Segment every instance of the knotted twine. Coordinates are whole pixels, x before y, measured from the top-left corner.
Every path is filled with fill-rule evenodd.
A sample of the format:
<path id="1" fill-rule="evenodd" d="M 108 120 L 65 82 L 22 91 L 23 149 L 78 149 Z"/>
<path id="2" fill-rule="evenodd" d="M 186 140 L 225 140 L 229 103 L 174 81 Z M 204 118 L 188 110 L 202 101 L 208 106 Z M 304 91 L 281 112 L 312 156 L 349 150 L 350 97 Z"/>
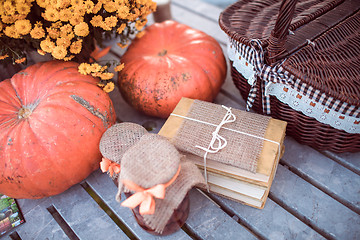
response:
<path id="1" fill-rule="evenodd" d="M 119 177 L 119 190 L 117 194 L 117 200 L 120 200 L 120 195 L 122 191 L 127 192 L 131 192 L 122 184 L 124 179 L 129 180 L 141 187 L 147 189 L 155 186 L 159 184 L 164 184 L 170 181 L 177 172 L 181 164 L 180 172 L 173 183 L 166 188 L 165 197 L 164 199 L 155 198 L 155 210 L 154 214 L 148 215 L 142 215 L 146 224 L 157 232 L 161 233 L 174 212 L 183 200 L 189 190 L 194 186 L 199 184 L 204 186 L 205 182 L 203 176 L 195 165 L 178 152 L 176 148 L 165 138 L 156 134 L 146 134 L 124 154 L 121 163 L 121 171 Z"/>
<path id="2" fill-rule="evenodd" d="M 206 154 L 206 158 L 212 160 L 244 169 L 249 171 L 255 173 L 257 168 L 257 164 L 263 145 L 264 137 L 270 118 L 270 117 L 234 109 L 230 109 L 217 104 L 196 100 L 195 99 L 186 116 L 173 115 L 184 118 L 184 119 L 176 135 L 173 140 L 174 145 L 181 151 L 190 153 L 202 157 Z M 215 151 L 209 154 L 203 149 L 207 149 L 213 140 L 213 134 L 215 131 L 219 140 L 215 142 Z M 225 116 L 229 115 L 229 110 L 234 116 L 234 122 L 230 117 L 227 121 Z M 223 139 L 226 139 L 226 147 L 221 146 Z M 238 132 L 230 131 L 229 129 L 237 131 Z"/>

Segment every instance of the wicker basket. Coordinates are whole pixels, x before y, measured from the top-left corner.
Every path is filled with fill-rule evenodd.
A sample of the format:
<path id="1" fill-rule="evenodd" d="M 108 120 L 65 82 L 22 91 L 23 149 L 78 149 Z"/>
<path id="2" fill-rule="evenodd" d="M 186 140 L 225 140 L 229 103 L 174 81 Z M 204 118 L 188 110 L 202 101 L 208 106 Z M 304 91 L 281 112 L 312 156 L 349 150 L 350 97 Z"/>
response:
<path id="1" fill-rule="evenodd" d="M 232 77 L 243 98 L 247 100 L 247 108 L 262 114 L 270 114 L 272 117 L 288 121 L 287 134 L 293 136 L 298 142 L 309 145 L 320 150 L 329 150 L 335 152 L 354 152 L 360 150 L 360 21 L 360 0 L 300 0 L 240 0 L 227 8 L 221 14 L 219 20 L 220 27 L 229 37 L 228 53 L 232 66 Z"/>

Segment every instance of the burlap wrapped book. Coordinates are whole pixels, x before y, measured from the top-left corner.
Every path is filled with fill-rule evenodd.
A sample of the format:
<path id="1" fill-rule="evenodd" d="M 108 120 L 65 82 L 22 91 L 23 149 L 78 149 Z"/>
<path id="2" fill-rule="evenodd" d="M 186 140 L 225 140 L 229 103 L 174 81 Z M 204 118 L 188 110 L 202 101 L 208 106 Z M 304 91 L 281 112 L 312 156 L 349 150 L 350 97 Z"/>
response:
<path id="1" fill-rule="evenodd" d="M 169 139 L 179 151 L 184 152 L 203 172 L 210 191 L 258 208 L 263 208 L 280 158 L 283 152 L 283 144 L 287 123 L 270 117 L 230 108 L 212 103 L 186 98 L 182 98 L 159 132 L 159 134 Z"/>
<path id="2" fill-rule="evenodd" d="M 118 180 L 118 189 L 117 200 L 122 192 L 129 192 L 133 195 L 123 201 L 122 205 L 133 209 L 137 207 L 145 222 L 149 228 L 160 234 L 164 232 L 167 225 L 173 213 L 183 201 L 188 192 L 194 185 L 205 185 L 204 179 L 202 175 L 195 165 L 178 152 L 176 148 L 164 137 L 154 134 L 145 134 L 129 149 L 124 154 L 121 161 L 121 170 Z"/>

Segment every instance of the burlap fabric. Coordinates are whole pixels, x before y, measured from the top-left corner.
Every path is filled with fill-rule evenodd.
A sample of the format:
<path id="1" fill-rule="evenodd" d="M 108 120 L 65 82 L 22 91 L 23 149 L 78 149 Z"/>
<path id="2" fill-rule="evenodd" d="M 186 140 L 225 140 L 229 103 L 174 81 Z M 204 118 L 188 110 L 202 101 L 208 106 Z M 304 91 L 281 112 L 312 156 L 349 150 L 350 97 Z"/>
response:
<path id="1" fill-rule="evenodd" d="M 208 153 L 207 159 L 215 160 L 227 164 L 241 168 L 252 172 L 256 172 L 257 166 L 257 161 L 261 153 L 264 140 L 247 135 L 231 131 L 221 128 L 218 134 L 227 140 L 227 146 L 216 153 Z M 205 151 L 196 147 L 198 145 L 207 148 L 213 136 L 211 135 L 217 127 L 198 122 L 192 120 L 184 119 L 176 135 L 172 141 L 178 149 L 182 151 L 191 153 L 201 157 L 205 155 Z M 235 109 L 231 109 L 232 113 L 236 116 L 236 121 L 231 123 L 226 123 L 223 127 L 243 132 L 248 134 L 257 136 L 263 138 L 269 122 L 270 117 L 243 111 Z M 186 117 L 199 120 L 216 125 L 220 123 L 227 112 L 227 110 L 220 105 L 203 101 L 195 100 L 190 108 Z"/>
<path id="2" fill-rule="evenodd" d="M 155 198 L 155 213 L 151 215 L 143 215 L 145 223 L 157 232 L 162 233 L 173 212 L 180 204 L 190 189 L 197 184 L 201 184 L 205 187 L 205 182 L 202 175 L 195 165 L 191 162 L 186 160 L 184 156 L 180 154 L 174 146 L 164 137 L 154 134 L 146 134 L 132 147 L 124 154 L 122 161 L 122 168 L 119 177 L 119 190 L 117 196 L 118 201 L 122 190 L 128 192 L 130 191 L 123 187 L 122 180 L 127 179 L 146 189 L 154 186 L 158 184 L 164 184 L 170 181 L 176 173 L 181 164 L 180 173 L 172 184 L 166 188 L 165 199 L 159 199 Z"/>
<path id="3" fill-rule="evenodd" d="M 143 135 L 148 133 L 146 129 L 140 125 L 134 123 L 128 122 L 124 122 L 122 123 L 118 123 L 108 128 L 102 136 L 100 141 L 99 148 L 102 155 L 112 161 L 120 164 L 122 158 L 125 152 L 138 141 Z"/>

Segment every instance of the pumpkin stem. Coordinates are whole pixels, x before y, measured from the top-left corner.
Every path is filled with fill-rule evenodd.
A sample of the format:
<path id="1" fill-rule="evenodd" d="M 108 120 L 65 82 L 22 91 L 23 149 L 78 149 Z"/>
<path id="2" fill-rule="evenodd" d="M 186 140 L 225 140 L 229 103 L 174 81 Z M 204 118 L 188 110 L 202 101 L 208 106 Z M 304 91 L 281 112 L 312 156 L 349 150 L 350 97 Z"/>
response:
<path id="1" fill-rule="evenodd" d="M 158 56 L 163 56 L 167 54 L 167 50 L 165 49 L 162 50 L 162 51 L 158 53 Z"/>
<path id="2" fill-rule="evenodd" d="M 25 119 L 29 117 L 31 115 L 32 111 L 32 110 L 26 107 L 22 107 L 18 112 L 18 118 L 21 119 Z"/>

